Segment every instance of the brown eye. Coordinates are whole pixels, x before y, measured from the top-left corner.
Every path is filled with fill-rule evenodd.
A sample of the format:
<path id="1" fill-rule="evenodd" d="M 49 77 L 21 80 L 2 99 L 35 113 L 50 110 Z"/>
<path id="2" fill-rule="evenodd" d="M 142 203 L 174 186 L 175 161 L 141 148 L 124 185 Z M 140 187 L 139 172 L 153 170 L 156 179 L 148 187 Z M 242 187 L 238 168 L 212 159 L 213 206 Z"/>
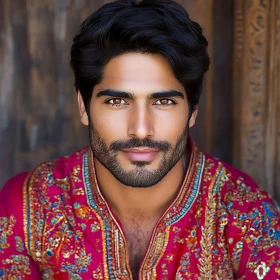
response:
<path id="1" fill-rule="evenodd" d="M 112 106 L 114 106 L 127 105 L 127 102 L 124 100 L 120 98 L 114 98 L 109 100 L 106 102 L 106 103 Z"/>
<path id="2" fill-rule="evenodd" d="M 161 99 L 159 100 L 158 100 L 154 103 L 155 105 L 168 106 L 174 105 L 176 104 L 173 100 L 167 99 Z"/>
<path id="3" fill-rule="evenodd" d="M 121 104 L 121 99 L 115 99 L 113 100 L 114 104 Z"/>

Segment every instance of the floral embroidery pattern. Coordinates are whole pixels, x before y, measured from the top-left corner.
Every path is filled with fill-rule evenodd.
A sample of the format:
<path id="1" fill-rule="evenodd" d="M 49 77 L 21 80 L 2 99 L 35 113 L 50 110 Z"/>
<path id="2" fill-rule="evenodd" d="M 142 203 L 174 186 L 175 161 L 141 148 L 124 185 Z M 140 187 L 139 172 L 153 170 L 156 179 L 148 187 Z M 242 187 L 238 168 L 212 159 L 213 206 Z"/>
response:
<path id="1" fill-rule="evenodd" d="M 24 248 L 24 244 L 19 236 L 14 236 L 14 242 L 9 244 L 9 239 L 14 235 L 14 229 L 16 225 L 16 219 L 13 215 L 8 218 L 6 217 L 0 217 L 0 255 L 5 256 L 4 258 L 0 257 L 0 279 L 9 276 L 9 279 L 20 279 L 24 275 L 30 275 L 31 273 L 29 266 L 29 258 L 26 256 L 20 254 L 16 255 L 10 255 L 8 258 L 5 254 L 5 250 L 9 249 L 12 245 L 15 247 L 17 252 L 23 252 Z"/>
<path id="2" fill-rule="evenodd" d="M 27 256 L 21 255 L 11 255 L 10 257 L 2 261 L 2 264 L 6 266 L 5 270 L 0 268 L 0 276 L 1 274 L 1 269 L 2 271 L 2 275 L 4 276 L 6 275 L 4 274 L 9 275 L 9 279 L 21 279 L 22 276 L 27 275 L 31 275 L 31 271 L 29 267 L 29 259 Z"/>
<path id="3" fill-rule="evenodd" d="M 31 275 L 45 280 L 58 279 L 132 279 L 129 263 L 128 245 L 121 225 L 104 198 L 98 185 L 95 173 L 93 156 L 90 149 L 85 149 L 68 157 L 42 164 L 26 178 L 24 187 L 20 184 L 15 187 L 5 189 L 5 196 L 0 196 L 0 279 L 20 279 Z M 176 197 L 160 218 L 154 230 L 139 272 L 139 278 L 145 280 L 159 279 L 163 280 L 178 279 L 274 279 L 280 278 L 280 239 L 279 212 L 266 192 L 260 190 L 248 176 L 201 152 L 191 143 L 191 163 L 183 183 Z M 23 218 L 8 207 L 2 197 L 23 191 Z M 22 205 L 22 201 L 18 201 L 17 205 Z M 18 224 L 23 224 L 24 228 L 20 228 Z"/>
<path id="4" fill-rule="evenodd" d="M 16 223 L 16 220 L 14 216 L 10 216 L 10 218 L 4 217 L 0 217 L 0 253 L 4 253 L 4 249 L 8 248 L 11 245 L 7 242 L 8 236 L 9 236 L 13 234 L 13 229 Z"/>

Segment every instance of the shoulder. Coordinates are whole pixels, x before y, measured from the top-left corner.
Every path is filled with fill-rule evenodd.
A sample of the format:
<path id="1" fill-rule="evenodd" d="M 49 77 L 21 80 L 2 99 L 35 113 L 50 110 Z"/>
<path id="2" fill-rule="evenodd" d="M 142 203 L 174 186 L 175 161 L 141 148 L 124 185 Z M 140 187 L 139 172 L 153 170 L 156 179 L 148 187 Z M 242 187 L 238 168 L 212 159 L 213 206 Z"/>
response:
<path id="1" fill-rule="evenodd" d="M 273 204 L 274 203 L 270 195 L 263 189 L 247 174 L 235 168 L 229 164 L 222 161 L 206 154 L 205 153 L 206 163 L 206 168 L 211 175 L 216 179 L 216 183 L 218 184 L 219 194 L 224 204 L 229 208 L 233 203 L 238 204 L 241 206 L 258 204 L 262 204 L 263 201 L 268 201 Z"/>
<path id="2" fill-rule="evenodd" d="M 78 171 L 81 167 L 83 154 L 84 155 L 87 150 L 87 147 L 74 153 L 69 156 L 64 156 L 54 160 L 45 162 L 41 164 L 31 172 L 23 172 L 18 174 L 7 181 L 4 186 L 0 192 L 0 201 L 1 209 L 9 212 L 12 209 L 18 209 L 19 214 L 23 214 L 24 201 L 31 193 L 36 196 L 42 197 L 47 189 L 46 188 L 48 185 L 53 187 L 57 186 L 61 188 L 65 187 L 63 179 L 73 176 L 77 175 Z"/>
<path id="3" fill-rule="evenodd" d="M 5 212 L 7 214 L 11 214 L 12 211 L 14 213 L 12 214 L 22 215 L 23 211 L 22 207 L 23 205 L 23 191 L 25 182 L 28 180 L 28 176 L 30 176 L 30 172 L 22 172 L 8 180 L 1 191 L 0 192 L 0 198 L 1 212 Z"/>
<path id="4" fill-rule="evenodd" d="M 21 241 L 21 245 L 24 238 L 24 204 L 23 191 L 25 183 L 28 179 L 29 173 L 25 172 L 17 175 L 7 181 L 3 188 L 0 192 L 0 254 L 5 248 L 9 248 L 11 243 L 17 249 L 19 248 L 14 245 L 14 241 L 9 239 L 16 238 Z M 4 238 L 1 243 L 1 233 Z"/>
<path id="5" fill-rule="evenodd" d="M 83 157 L 87 150 L 87 147 L 68 156 L 62 156 L 57 159 L 50 161 L 45 162 L 37 167 L 32 173 L 29 178 L 26 189 L 26 195 L 27 199 L 26 202 L 29 207 L 39 205 L 44 208 L 48 208 L 55 203 L 55 204 L 60 203 L 61 208 L 63 205 L 59 202 L 63 202 L 68 196 L 69 200 L 72 187 L 76 187 L 77 183 L 82 183 Z"/>
<path id="6" fill-rule="evenodd" d="M 256 227 L 260 230 L 262 226 L 266 230 L 270 227 L 275 228 L 279 228 L 280 220 L 280 213 L 275 201 L 271 198 L 270 194 L 259 186 L 250 176 L 226 163 L 205 154 L 206 160 L 205 170 L 209 169 L 204 176 L 212 178 L 213 184 L 215 187 L 215 200 L 221 209 L 228 215 L 228 219 L 231 220 L 231 228 L 238 228 L 242 231 L 246 228 Z"/>
<path id="7" fill-rule="evenodd" d="M 216 193 L 217 209 L 221 210 L 218 215 L 224 226 L 227 245 L 230 253 L 233 269 L 236 274 L 237 278 L 256 279 L 256 275 L 259 275 L 263 270 L 263 275 L 267 275 L 269 279 L 275 279 L 277 268 L 277 261 L 280 255 L 280 214 L 275 203 L 267 192 L 261 188 L 250 176 L 226 163 L 205 154 L 206 162 L 205 167 L 207 176 L 215 182 L 217 192 Z"/>
<path id="8" fill-rule="evenodd" d="M 43 163 L 35 169 L 30 177 L 26 191 L 27 194 L 25 203 L 27 211 L 26 220 L 26 226 L 29 233 L 27 237 L 28 248 L 30 248 L 30 253 L 35 261 L 39 263 L 43 262 L 44 252 L 36 244 L 39 242 L 44 244 L 42 247 L 50 245 L 48 240 L 43 239 L 47 231 L 49 235 L 61 235 L 69 221 L 68 220 L 74 221 L 73 196 L 77 191 L 83 193 L 83 169 L 84 157 L 87 150 L 86 148 L 67 157 L 61 157 L 56 160 Z M 54 258 L 55 254 L 48 259 L 48 263 L 55 262 Z M 56 240 L 60 240 L 59 236 Z M 57 249 L 53 248 L 54 252 Z M 40 225 L 36 227 L 34 225 Z"/>

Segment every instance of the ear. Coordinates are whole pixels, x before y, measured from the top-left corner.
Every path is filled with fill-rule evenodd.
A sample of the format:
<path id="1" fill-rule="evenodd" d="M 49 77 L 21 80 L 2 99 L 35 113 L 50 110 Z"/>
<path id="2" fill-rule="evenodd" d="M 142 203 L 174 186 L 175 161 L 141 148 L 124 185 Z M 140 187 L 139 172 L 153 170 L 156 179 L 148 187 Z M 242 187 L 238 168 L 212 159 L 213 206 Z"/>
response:
<path id="1" fill-rule="evenodd" d="M 190 128 L 194 126 L 198 112 L 198 107 L 196 107 L 192 113 L 192 115 L 189 122 L 189 126 Z"/>
<path id="2" fill-rule="evenodd" d="M 84 125 L 88 126 L 89 125 L 89 121 L 87 113 L 85 107 L 80 91 L 78 91 L 78 95 L 77 97 L 78 101 L 79 113 L 80 113 L 81 121 Z"/>

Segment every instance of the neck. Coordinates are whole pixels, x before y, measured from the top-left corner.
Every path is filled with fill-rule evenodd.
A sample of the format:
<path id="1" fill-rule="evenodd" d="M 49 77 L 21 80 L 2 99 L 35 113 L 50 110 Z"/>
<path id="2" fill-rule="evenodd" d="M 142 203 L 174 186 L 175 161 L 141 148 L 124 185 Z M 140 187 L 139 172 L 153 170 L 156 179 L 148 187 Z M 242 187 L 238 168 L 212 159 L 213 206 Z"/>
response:
<path id="1" fill-rule="evenodd" d="M 94 159 L 97 179 L 101 192 L 113 211 L 120 220 L 128 220 L 132 218 L 151 219 L 158 219 L 177 195 L 183 182 L 189 163 L 190 156 L 188 151 L 186 156 L 177 162 L 177 163 L 159 183 L 149 188 L 138 188 L 126 186 L 121 183 L 96 159 Z"/>

